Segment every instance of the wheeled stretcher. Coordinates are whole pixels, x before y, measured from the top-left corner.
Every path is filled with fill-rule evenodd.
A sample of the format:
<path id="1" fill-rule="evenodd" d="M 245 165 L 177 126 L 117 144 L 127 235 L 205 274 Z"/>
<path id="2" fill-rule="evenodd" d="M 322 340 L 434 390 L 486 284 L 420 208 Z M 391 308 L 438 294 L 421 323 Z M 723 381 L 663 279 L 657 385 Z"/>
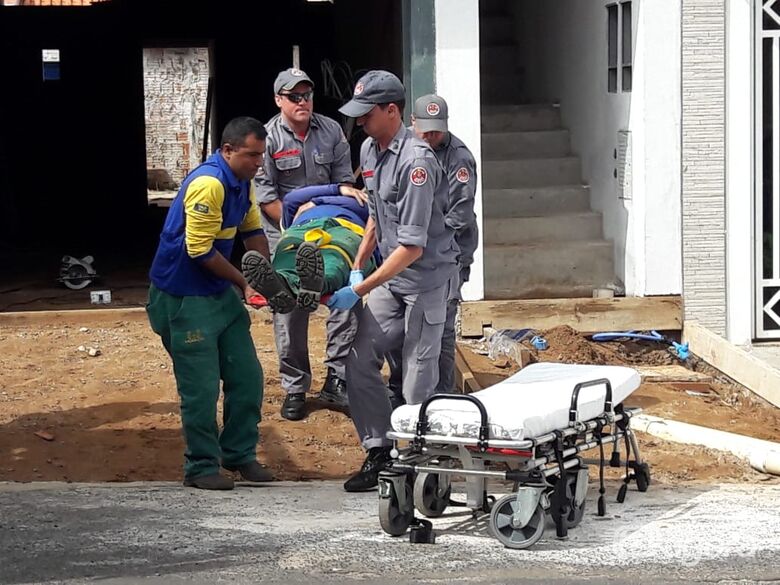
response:
<path id="1" fill-rule="evenodd" d="M 382 529 L 395 537 L 421 526 L 414 509 L 430 519 L 441 516 L 449 505 L 468 506 L 474 515 L 490 513 L 489 525 L 494 536 L 508 548 L 526 549 L 542 538 L 548 514 L 554 520 L 557 537 L 563 537 L 583 519 L 588 485 L 588 466 L 581 453 L 598 448 L 599 484 L 598 515 L 605 515 L 604 482 L 605 446 L 613 445 L 609 466 L 626 468 L 617 500 L 624 501 L 629 483 L 634 480 L 640 493 L 646 491 L 650 482 L 650 467 L 643 462 L 629 420 L 642 410 L 622 407 L 625 399 L 641 384 L 637 371 L 623 367 L 543 363 L 531 365 L 501 383 L 470 395 L 440 394 L 431 397 L 422 404 L 402 406 L 394 411 L 388 437 L 394 441 L 393 459 L 379 477 L 379 515 Z M 488 494 L 488 480 L 513 481 L 512 493 L 496 499 Z M 450 499 L 453 475 L 465 478 L 466 503 L 455 503 Z M 626 455 L 621 458 L 621 443 Z"/>

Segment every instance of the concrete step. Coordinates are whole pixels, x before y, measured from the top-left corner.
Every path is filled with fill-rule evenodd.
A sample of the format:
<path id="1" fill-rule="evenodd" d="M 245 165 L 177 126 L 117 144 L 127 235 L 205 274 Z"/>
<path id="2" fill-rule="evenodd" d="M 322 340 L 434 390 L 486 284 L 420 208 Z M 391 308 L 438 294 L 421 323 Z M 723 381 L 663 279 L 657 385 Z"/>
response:
<path id="1" fill-rule="evenodd" d="M 572 213 L 588 211 L 590 207 L 590 195 L 588 186 L 574 185 L 508 189 L 484 189 L 482 197 L 484 217 L 487 218 L 540 216 L 558 213 Z"/>
<path id="2" fill-rule="evenodd" d="M 522 80 L 520 76 L 517 72 L 505 72 L 500 74 L 492 73 L 482 73 L 480 77 L 481 91 L 481 96 L 482 102 L 489 105 L 500 104 L 510 105 L 519 103 L 523 101 Z"/>
<path id="3" fill-rule="evenodd" d="M 579 184 L 581 180 L 580 162 L 578 157 L 524 159 L 505 161 L 483 161 L 482 167 L 483 187 L 487 189 L 509 189 L 516 188 Z"/>
<path id="4" fill-rule="evenodd" d="M 506 132 L 482 133 L 482 155 L 484 160 L 505 160 L 521 158 L 541 158 L 564 157 L 570 155 L 570 135 L 567 129 L 523 132 Z"/>
<path id="5" fill-rule="evenodd" d="M 514 42 L 516 33 L 514 19 L 507 14 L 498 13 L 494 14 L 487 14 L 480 17 L 480 41 L 483 46 L 491 46 L 506 44 L 510 44 Z"/>
<path id="6" fill-rule="evenodd" d="M 485 294 L 488 299 L 549 298 L 558 297 L 590 297 L 593 289 L 607 286 L 615 282 L 612 243 L 605 240 L 585 240 L 587 241 L 535 242 L 518 245 L 493 245 L 485 247 Z"/>
<path id="7" fill-rule="evenodd" d="M 482 74 L 500 74 L 508 72 L 516 72 L 518 69 L 518 49 L 515 44 L 506 45 L 484 46 L 480 48 L 480 70 Z"/>
<path id="8" fill-rule="evenodd" d="M 597 240 L 603 238 L 602 221 L 602 215 L 591 210 L 577 213 L 548 215 L 536 217 L 523 217 L 485 218 L 484 223 L 484 245 L 514 245 L 540 241 L 560 242 L 564 241 Z"/>
<path id="9" fill-rule="evenodd" d="M 486 133 L 529 131 L 552 130 L 561 128 L 560 108 L 547 105 L 492 105 L 488 104 L 482 106 L 482 131 Z"/>

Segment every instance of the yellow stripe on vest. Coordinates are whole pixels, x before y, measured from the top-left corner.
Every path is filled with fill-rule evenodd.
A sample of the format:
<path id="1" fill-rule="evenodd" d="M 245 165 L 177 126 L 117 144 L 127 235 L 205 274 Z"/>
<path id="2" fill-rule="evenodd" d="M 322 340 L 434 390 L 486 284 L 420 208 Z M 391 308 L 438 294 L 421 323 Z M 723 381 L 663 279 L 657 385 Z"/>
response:
<path id="1" fill-rule="evenodd" d="M 364 236 L 364 228 L 345 219 L 339 218 L 334 218 L 336 222 L 350 230 L 360 236 Z"/>

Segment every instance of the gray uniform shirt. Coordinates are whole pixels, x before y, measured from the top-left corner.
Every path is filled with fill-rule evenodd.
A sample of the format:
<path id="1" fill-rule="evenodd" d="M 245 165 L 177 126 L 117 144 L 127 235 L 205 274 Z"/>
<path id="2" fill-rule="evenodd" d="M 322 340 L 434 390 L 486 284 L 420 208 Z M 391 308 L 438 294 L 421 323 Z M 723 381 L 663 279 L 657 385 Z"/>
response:
<path id="1" fill-rule="evenodd" d="M 423 247 L 424 251 L 421 257 L 388 282 L 390 289 L 397 294 L 421 293 L 444 285 L 455 272 L 458 253 L 453 230 L 445 225 L 445 216 L 447 212 L 449 187 L 442 168 L 431 148 L 402 125 L 387 149 L 381 153 L 376 141 L 370 137 L 363 144 L 361 150 L 361 163 L 364 180 L 369 197 L 369 212 L 376 224 L 377 241 L 383 258 L 387 259 L 399 245 Z"/>
<path id="2" fill-rule="evenodd" d="M 303 186 L 336 183 L 353 183 L 354 179 L 351 165 L 350 148 L 342 130 L 336 121 L 328 117 L 313 113 L 310 122 L 310 127 L 305 139 L 296 135 L 279 113 L 265 125 L 268 134 L 264 164 L 255 177 L 255 191 L 258 204 L 270 203 L 278 199 L 282 200 L 288 192 Z M 269 240 L 276 242 L 281 235 L 278 224 L 262 213 L 264 227 Z"/>
<path id="3" fill-rule="evenodd" d="M 445 219 L 445 224 L 455 231 L 455 240 L 460 250 L 458 262 L 461 269 L 468 269 L 473 262 L 473 256 L 478 243 L 478 229 L 477 220 L 474 210 L 477 176 L 475 159 L 470 151 L 462 141 L 454 135 L 450 133 L 445 141 L 434 151 L 446 174 L 449 187 L 448 209 Z"/>

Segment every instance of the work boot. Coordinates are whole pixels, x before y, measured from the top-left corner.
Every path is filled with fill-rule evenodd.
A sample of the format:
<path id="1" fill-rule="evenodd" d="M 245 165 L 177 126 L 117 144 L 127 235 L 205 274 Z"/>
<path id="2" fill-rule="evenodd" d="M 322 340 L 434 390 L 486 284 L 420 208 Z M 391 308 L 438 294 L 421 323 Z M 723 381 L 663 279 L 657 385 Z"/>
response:
<path id="1" fill-rule="evenodd" d="M 273 475 L 268 469 L 255 460 L 241 465 L 235 466 L 224 465 L 223 467 L 230 471 L 237 471 L 243 480 L 256 483 L 273 481 Z"/>
<path id="2" fill-rule="evenodd" d="M 346 386 L 346 382 L 337 376 L 333 370 L 329 368 L 326 379 L 320 392 L 319 399 L 342 408 L 348 408 L 349 406 Z"/>
<path id="3" fill-rule="evenodd" d="M 344 484 L 344 490 L 348 492 L 357 492 L 368 491 L 378 486 L 378 475 L 386 466 L 391 459 L 390 455 L 391 447 L 377 447 L 369 449 L 366 459 L 360 470 L 349 478 Z"/>
<path id="4" fill-rule="evenodd" d="M 296 421 L 303 419 L 305 415 L 305 393 L 288 393 L 285 398 L 281 408 L 281 416 L 287 420 Z"/>
<path id="5" fill-rule="evenodd" d="M 300 280 L 299 292 L 296 300 L 297 306 L 306 311 L 313 312 L 317 310 L 324 285 L 324 261 L 318 246 L 313 242 L 304 242 L 297 249 L 295 261 L 296 271 Z"/>
<path id="6" fill-rule="evenodd" d="M 270 307 L 273 312 L 282 314 L 291 312 L 296 307 L 296 301 L 285 279 L 275 272 L 270 262 L 256 250 L 248 250 L 242 258 L 242 272 L 248 284 L 266 298 Z"/>
<path id="7" fill-rule="evenodd" d="M 200 476 L 193 478 L 185 478 L 183 482 L 183 486 L 209 490 L 230 490 L 234 489 L 234 480 L 219 473 L 215 473 L 207 475 Z"/>

